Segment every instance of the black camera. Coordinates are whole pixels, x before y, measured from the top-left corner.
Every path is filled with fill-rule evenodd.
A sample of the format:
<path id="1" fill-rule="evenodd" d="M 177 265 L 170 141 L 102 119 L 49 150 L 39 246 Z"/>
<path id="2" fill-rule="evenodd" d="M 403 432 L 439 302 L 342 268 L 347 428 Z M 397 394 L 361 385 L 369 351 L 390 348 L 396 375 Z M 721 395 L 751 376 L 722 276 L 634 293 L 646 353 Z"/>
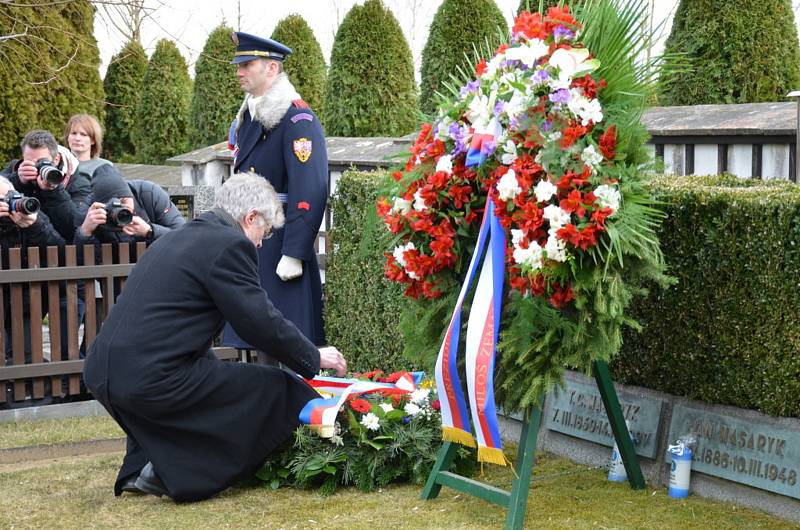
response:
<path id="1" fill-rule="evenodd" d="M 131 223 L 133 218 L 133 213 L 121 203 L 120 199 L 116 198 L 113 198 L 104 205 L 107 215 L 107 219 L 106 224 L 113 228 L 119 229 Z"/>
<path id="2" fill-rule="evenodd" d="M 13 189 L 8 191 L 5 197 L 0 197 L 0 200 L 7 203 L 8 205 L 9 212 L 17 212 L 25 214 L 33 214 L 39 211 L 40 207 L 40 203 L 37 198 L 23 196 L 25 195 Z"/>
<path id="3" fill-rule="evenodd" d="M 56 186 L 64 180 L 65 175 L 50 159 L 43 158 L 36 161 L 36 168 L 39 174 L 49 185 Z"/>

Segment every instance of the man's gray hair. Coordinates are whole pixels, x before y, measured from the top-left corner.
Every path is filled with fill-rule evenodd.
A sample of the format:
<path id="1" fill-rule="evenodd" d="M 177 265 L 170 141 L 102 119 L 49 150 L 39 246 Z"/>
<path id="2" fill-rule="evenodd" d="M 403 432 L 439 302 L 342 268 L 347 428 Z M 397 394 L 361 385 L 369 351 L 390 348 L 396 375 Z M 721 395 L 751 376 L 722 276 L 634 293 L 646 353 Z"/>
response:
<path id="1" fill-rule="evenodd" d="M 255 209 L 261 214 L 275 231 L 284 225 L 285 218 L 282 205 L 273 187 L 265 178 L 253 173 L 237 173 L 227 180 L 215 193 L 214 207 L 222 209 L 238 221 L 242 220 L 250 209 Z"/>
<path id="2" fill-rule="evenodd" d="M 50 151 L 51 157 L 54 160 L 58 153 L 58 144 L 54 136 L 49 131 L 43 130 L 30 130 L 24 137 L 20 145 L 23 150 L 26 146 L 33 149 L 37 149 L 45 146 Z"/>
<path id="3" fill-rule="evenodd" d="M 7 177 L 0 175 L 0 184 L 4 184 L 8 186 L 11 189 L 15 189 L 13 184 Z"/>

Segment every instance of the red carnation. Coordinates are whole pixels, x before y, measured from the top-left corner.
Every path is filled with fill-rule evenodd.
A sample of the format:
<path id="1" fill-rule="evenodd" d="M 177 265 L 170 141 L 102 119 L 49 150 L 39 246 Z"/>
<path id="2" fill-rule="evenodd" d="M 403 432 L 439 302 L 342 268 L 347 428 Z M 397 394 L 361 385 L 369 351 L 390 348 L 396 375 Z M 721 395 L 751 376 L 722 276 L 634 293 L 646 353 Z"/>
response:
<path id="1" fill-rule="evenodd" d="M 480 77 L 481 76 L 487 71 L 488 67 L 485 59 L 481 59 L 481 60 L 476 66 L 475 73 L 476 77 Z"/>
<path id="2" fill-rule="evenodd" d="M 603 155 L 609 160 L 613 160 L 617 154 L 615 153 L 617 139 L 616 132 L 616 126 L 612 124 L 601 136 L 599 142 L 599 148 Z"/>
<path id="3" fill-rule="evenodd" d="M 378 201 L 376 205 L 376 212 L 379 217 L 384 218 L 392 208 L 392 205 L 388 199 L 382 196 Z"/>
<path id="4" fill-rule="evenodd" d="M 355 411 L 361 413 L 365 413 L 370 411 L 371 407 L 370 403 L 366 400 L 362 399 L 353 399 L 350 403 L 350 407 Z"/>
<path id="5" fill-rule="evenodd" d="M 431 404 L 431 406 L 434 410 L 438 410 L 437 411 L 441 409 L 441 404 L 439 399 L 435 399 Z"/>
<path id="6" fill-rule="evenodd" d="M 547 38 L 548 34 L 545 24 L 543 23 L 541 14 L 539 13 L 532 14 L 528 11 L 524 11 L 515 19 L 512 31 L 513 35 L 521 34 L 530 40 L 535 38 L 542 39 Z"/>
<path id="7" fill-rule="evenodd" d="M 557 237 L 572 244 L 574 246 L 578 246 L 580 239 L 580 234 L 575 225 L 571 224 L 567 224 L 556 232 Z"/>

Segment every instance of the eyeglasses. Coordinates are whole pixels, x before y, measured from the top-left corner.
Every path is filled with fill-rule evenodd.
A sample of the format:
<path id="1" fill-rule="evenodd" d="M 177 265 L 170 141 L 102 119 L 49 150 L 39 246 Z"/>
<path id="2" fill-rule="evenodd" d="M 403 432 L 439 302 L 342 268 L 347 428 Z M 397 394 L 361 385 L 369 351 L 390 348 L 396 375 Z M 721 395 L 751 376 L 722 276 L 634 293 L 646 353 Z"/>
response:
<path id="1" fill-rule="evenodd" d="M 263 234 L 262 241 L 265 241 L 271 238 L 273 234 L 271 227 L 270 228 L 269 227 L 264 235 Z"/>
<path id="2" fill-rule="evenodd" d="M 259 218 L 260 216 L 262 226 L 267 226 L 266 230 L 263 236 L 262 237 L 262 241 L 268 240 L 272 237 L 273 233 L 271 225 L 268 223 L 264 215 L 260 213 L 259 214 Z"/>

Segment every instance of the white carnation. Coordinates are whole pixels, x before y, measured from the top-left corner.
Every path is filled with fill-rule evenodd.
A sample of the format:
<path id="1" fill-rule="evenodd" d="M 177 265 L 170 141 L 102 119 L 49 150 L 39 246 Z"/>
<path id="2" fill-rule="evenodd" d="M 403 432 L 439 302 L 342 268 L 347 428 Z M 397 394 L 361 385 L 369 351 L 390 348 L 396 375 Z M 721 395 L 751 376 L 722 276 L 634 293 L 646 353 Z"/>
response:
<path id="1" fill-rule="evenodd" d="M 507 60 L 517 60 L 523 63 L 529 68 L 533 68 L 538 60 L 546 55 L 549 51 L 549 46 L 540 39 L 532 39 L 526 44 L 506 49 L 505 55 Z"/>
<path id="2" fill-rule="evenodd" d="M 563 227 L 565 225 L 570 223 L 571 219 L 571 214 L 568 212 L 562 209 L 557 205 L 549 205 L 543 209 L 543 216 L 549 223 L 551 230 Z"/>
<path id="3" fill-rule="evenodd" d="M 540 269 L 543 265 L 543 249 L 535 242 L 531 242 L 527 248 L 523 248 L 515 245 L 513 256 L 516 263 L 520 265 L 526 265 L 535 270 Z"/>
<path id="4" fill-rule="evenodd" d="M 413 206 L 414 210 L 419 211 L 425 211 L 428 207 L 424 199 L 421 195 L 420 190 L 417 190 L 414 195 L 414 201 Z"/>
<path id="5" fill-rule="evenodd" d="M 420 405 L 424 404 L 427 399 L 430 393 L 429 389 L 420 388 L 414 391 L 410 394 L 410 398 L 411 402 L 415 404 Z"/>
<path id="6" fill-rule="evenodd" d="M 593 192 L 596 198 L 597 198 L 596 203 L 603 208 L 609 208 L 615 213 L 619 208 L 621 198 L 621 194 L 616 186 L 600 185 Z"/>
<path id="7" fill-rule="evenodd" d="M 545 246 L 545 251 L 547 258 L 555 261 L 562 262 L 566 261 L 566 245 L 564 241 L 558 238 L 553 234 L 551 234 L 548 239 Z"/>
<path id="8" fill-rule="evenodd" d="M 419 406 L 413 403 L 407 403 L 404 407 L 404 411 L 409 415 L 413 417 L 417 415 L 420 411 L 421 410 Z"/>
<path id="9" fill-rule="evenodd" d="M 539 202 L 545 202 L 550 200 L 557 192 L 557 187 L 552 183 L 546 180 L 541 180 L 543 181 L 538 182 L 534 189 L 535 196 Z"/>
<path id="10" fill-rule="evenodd" d="M 583 162 L 594 170 L 604 159 L 603 155 L 595 150 L 594 145 L 590 145 L 584 149 L 581 155 L 581 158 Z"/>
<path id="11" fill-rule="evenodd" d="M 405 199 L 400 197 L 394 199 L 393 205 L 391 209 L 391 213 L 398 213 L 402 215 L 408 214 L 411 210 L 411 201 Z"/>
<path id="12" fill-rule="evenodd" d="M 514 170 L 509 169 L 503 176 L 497 184 L 497 189 L 500 199 L 504 201 L 512 201 L 522 190 L 517 180 Z"/>
<path id="13" fill-rule="evenodd" d="M 452 159 L 449 154 L 445 154 L 440 157 L 437 163 L 435 170 L 436 172 L 443 171 L 447 173 L 452 173 Z"/>

